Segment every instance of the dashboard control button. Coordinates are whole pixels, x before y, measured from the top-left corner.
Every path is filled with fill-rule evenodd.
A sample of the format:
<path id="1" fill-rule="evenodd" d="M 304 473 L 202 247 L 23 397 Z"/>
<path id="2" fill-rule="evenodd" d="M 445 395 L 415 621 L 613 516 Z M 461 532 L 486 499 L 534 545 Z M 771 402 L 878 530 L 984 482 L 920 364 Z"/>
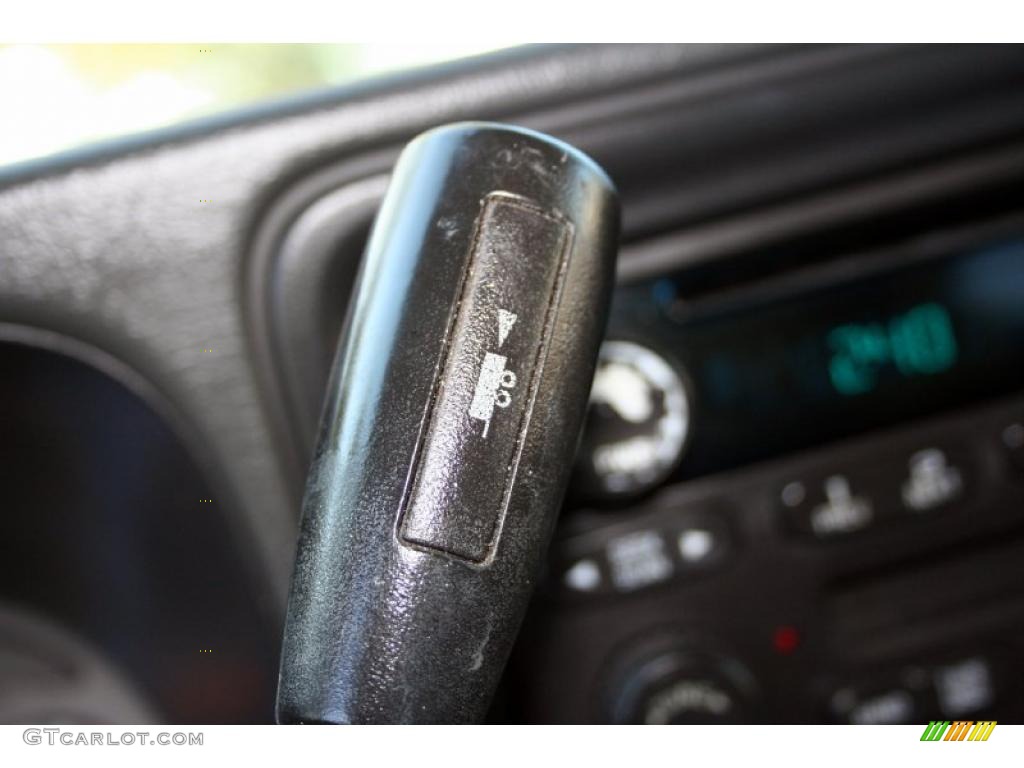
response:
<path id="1" fill-rule="evenodd" d="M 703 571 L 718 566 L 727 556 L 732 547 L 731 535 L 728 527 L 720 516 L 707 515 L 686 521 L 675 530 L 675 552 L 681 572 Z"/>
<path id="2" fill-rule="evenodd" d="M 686 530 L 679 534 L 677 541 L 679 554 L 684 563 L 693 564 L 704 562 L 712 554 L 718 545 L 713 533 L 701 528 L 695 528 Z"/>
<path id="3" fill-rule="evenodd" d="M 799 532 L 821 539 L 827 539 L 864 530 L 873 524 L 876 518 L 875 505 L 872 499 L 857 487 L 846 474 L 836 473 L 827 476 L 819 482 L 792 481 L 782 488 L 780 497 L 784 511 L 792 527 Z"/>
<path id="4" fill-rule="evenodd" d="M 605 579 L 601 567 L 595 558 L 582 558 L 569 566 L 564 572 L 562 578 L 564 586 L 568 589 L 575 592 L 589 593 L 603 591 L 605 587 Z"/>
<path id="5" fill-rule="evenodd" d="M 664 538 L 660 532 L 652 530 L 642 530 L 611 539 L 607 544 L 606 553 L 610 568 L 612 586 L 618 591 L 627 592 L 669 580 L 674 575 L 675 567 Z"/>
<path id="6" fill-rule="evenodd" d="M 911 455 L 908 462 L 907 473 L 901 485 L 901 497 L 904 507 L 911 512 L 922 513 L 943 507 L 962 498 L 964 494 L 964 480 L 963 469 L 957 463 L 953 463 L 942 449 L 931 447 L 916 452 Z"/>
<path id="7" fill-rule="evenodd" d="M 620 528 L 613 533 L 599 529 L 556 543 L 554 567 L 556 589 L 573 596 L 625 594 L 670 582 L 681 582 L 719 568 L 729 560 L 734 550 L 734 538 L 725 512 L 717 506 L 686 509 L 659 521 L 624 530 Z"/>
<path id="8" fill-rule="evenodd" d="M 690 405 L 682 378 L 662 356 L 639 344 L 622 341 L 608 341 L 603 344 L 592 387 L 590 408 L 580 446 L 576 490 L 581 496 L 602 499 L 629 497 L 653 489 L 670 474 L 682 454 L 690 425 Z"/>
<path id="9" fill-rule="evenodd" d="M 866 527 L 871 523 L 874 513 L 872 502 L 866 497 L 853 494 L 848 479 L 840 474 L 828 477 L 824 484 L 825 501 L 812 508 L 810 518 L 811 527 L 817 535 L 829 535 L 848 532 Z"/>
<path id="10" fill-rule="evenodd" d="M 831 469 L 812 470 L 806 475 L 781 485 L 777 500 L 783 516 L 793 531 L 822 540 L 836 539 L 898 520 L 928 516 L 958 505 L 967 498 L 974 482 L 976 466 L 969 452 L 962 447 L 924 441 L 896 447 L 874 445 Z"/>
<path id="11" fill-rule="evenodd" d="M 958 717 L 983 711 L 995 702 L 995 691 L 989 663 L 982 657 L 971 657 L 961 661 L 937 668 L 934 672 L 933 676 L 938 702 L 944 716 L 951 717 Z"/>

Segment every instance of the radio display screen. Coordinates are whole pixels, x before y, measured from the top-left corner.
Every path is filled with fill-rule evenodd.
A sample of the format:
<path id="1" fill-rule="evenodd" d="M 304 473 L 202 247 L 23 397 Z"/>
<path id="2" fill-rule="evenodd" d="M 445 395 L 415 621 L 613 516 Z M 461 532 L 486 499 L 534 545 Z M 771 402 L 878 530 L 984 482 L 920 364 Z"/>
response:
<path id="1" fill-rule="evenodd" d="M 616 298 L 608 337 L 631 340 L 650 346 L 680 370 L 689 398 L 688 442 L 676 477 L 689 478 L 780 455 L 1024 389 L 1024 241 L 1023 237 L 889 269 L 701 313 L 689 312 L 677 277 L 664 277 L 620 288 Z"/>

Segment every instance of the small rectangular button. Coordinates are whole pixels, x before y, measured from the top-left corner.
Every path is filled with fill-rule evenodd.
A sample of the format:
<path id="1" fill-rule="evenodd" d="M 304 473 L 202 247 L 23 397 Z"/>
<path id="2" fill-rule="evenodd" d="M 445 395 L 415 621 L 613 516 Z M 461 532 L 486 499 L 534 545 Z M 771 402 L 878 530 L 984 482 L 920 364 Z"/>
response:
<path id="1" fill-rule="evenodd" d="M 899 483 L 899 493 L 903 510 L 912 514 L 925 515 L 946 509 L 964 500 L 970 483 L 973 479 L 968 457 L 961 450 L 933 444 L 914 450 L 903 463 L 903 469 Z"/>
<path id="2" fill-rule="evenodd" d="M 855 470 L 851 471 L 846 470 L 812 475 L 789 482 L 781 490 L 780 497 L 782 510 L 790 528 L 796 532 L 823 540 L 846 536 L 872 527 L 877 523 L 879 515 L 877 493 L 880 483 L 879 478 L 873 473 Z"/>
<path id="3" fill-rule="evenodd" d="M 558 302 L 572 239 L 572 225 L 522 198 L 496 193 L 487 197 L 478 220 L 457 315 L 449 332 L 446 357 L 435 385 L 433 402 L 417 453 L 417 463 L 399 531 L 402 543 L 431 549 L 474 564 L 485 564 L 493 557 L 511 493 Z"/>

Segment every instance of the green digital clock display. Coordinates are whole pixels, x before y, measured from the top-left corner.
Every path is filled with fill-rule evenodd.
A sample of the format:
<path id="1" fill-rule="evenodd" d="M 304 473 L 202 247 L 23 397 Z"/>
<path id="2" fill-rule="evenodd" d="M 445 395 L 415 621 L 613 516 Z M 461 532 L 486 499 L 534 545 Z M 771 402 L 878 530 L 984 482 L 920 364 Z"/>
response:
<path id="1" fill-rule="evenodd" d="M 840 394 L 854 396 L 870 392 L 876 387 L 879 372 L 889 365 L 904 377 L 935 375 L 948 370 L 957 362 L 958 346 L 950 314 L 942 304 L 932 302 L 917 305 L 904 312 L 879 322 L 849 323 L 837 326 L 827 333 L 827 341 L 832 353 L 828 369 L 831 383 Z"/>
<path id="2" fill-rule="evenodd" d="M 724 294 L 717 311 L 710 297 L 687 300 L 695 280 L 691 269 L 619 289 L 609 335 L 648 344 L 661 352 L 683 373 L 691 405 L 688 444 L 676 478 L 691 478 L 806 449 L 832 441 L 1024 391 L 1024 228 L 965 248 L 919 255 L 847 277 L 823 270 L 818 284 L 811 281 L 812 272 L 793 282 L 789 293 L 782 282 L 767 288 Z"/>

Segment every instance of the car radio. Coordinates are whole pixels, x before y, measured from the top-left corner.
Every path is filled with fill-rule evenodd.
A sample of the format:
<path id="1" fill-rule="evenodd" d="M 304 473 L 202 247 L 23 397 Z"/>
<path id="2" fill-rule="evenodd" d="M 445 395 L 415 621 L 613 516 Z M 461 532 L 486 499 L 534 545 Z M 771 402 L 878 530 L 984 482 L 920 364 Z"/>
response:
<path id="1" fill-rule="evenodd" d="M 581 454 L 584 479 L 578 487 L 612 496 L 646 490 L 664 479 L 663 470 L 673 469 L 672 480 L 686 480 L 797 451 L 1024 388 L 1024 228 L 1005 225 L 946 238 L 940 244 L 914 245 L 861 258 L 854 277 L 842 261 L 763 282 L 714 301 L 691 305 L 686 301 L 686 273 L 657 278 L 621 289 L 594 388 L 594 401 Z"/>
<path id="2" fill-rule="evenodd" d="M 749 280 L 740 260 L 720 267 L 716 282 L 688 266 L 621 284 L 595 380 L 576 475 L 542 595 L 533 609 L 513 670 L 530 668 L 530 683 L 518 703 L 530 719 L 587 722 L 912 722 L 963 717 L 1012 719 L 1024 712 L 1020 631 L 1024 624 L 1024 217 L 1010 214 L 983 223 L 915 234 L 842 257 L 805 259 L 795 268 Z"/>

